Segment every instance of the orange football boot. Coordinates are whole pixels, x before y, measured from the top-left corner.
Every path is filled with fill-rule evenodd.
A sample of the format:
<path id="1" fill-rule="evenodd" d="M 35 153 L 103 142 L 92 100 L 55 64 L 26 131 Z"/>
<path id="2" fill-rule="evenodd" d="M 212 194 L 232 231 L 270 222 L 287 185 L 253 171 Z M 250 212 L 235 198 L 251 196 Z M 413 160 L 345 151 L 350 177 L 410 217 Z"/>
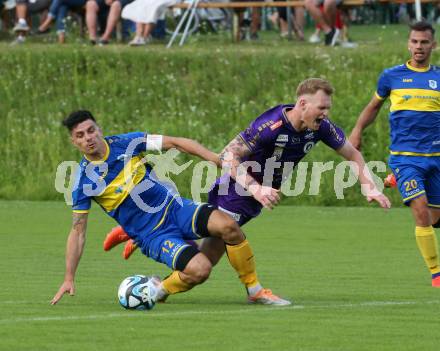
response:
<path id="1" fill-rule="evenodd" d="M 384 186 L 387 188 L 393 188 L 397 186 L 397 182 L 395 177 L 394 174 L 390 173 L 392 174 L 388 174 L 386 178 L 384 180 Z"/>
<path id="2" fill-rule="evenodd" d="M 265 289 L 263 288 L 256 294 L 252 296 L 248 296 L 248 303 L 253 304 L 273 305 L 276 306 L 283 306 L 292 305 L 291 301 L 287 300 L 284 299 L 272 293 L 273 292 L 269 289 Z"/>
<path id="3" fill-rule="evenodd" d="M 123 253 L 123 258 L 127 260 L 138 247 L 134 240 L 131 239 L 126 242 Z"/>
<path id="4" fill-rule="evenodd" d="M 120 225 L 117 227 L 113 228 L 107 235 L 104 241 L 103 246 L 104 250 L 107 251 L 111 249 L 121 243 L 126 241 L 130 239 L 130 238 L 125 232 Z"/>
<path id="5" fill-rule="evenodd" d="M 438 276 L 432 279 L 432 287 L 439 288 L 440 288 L 440 276 Z"/>

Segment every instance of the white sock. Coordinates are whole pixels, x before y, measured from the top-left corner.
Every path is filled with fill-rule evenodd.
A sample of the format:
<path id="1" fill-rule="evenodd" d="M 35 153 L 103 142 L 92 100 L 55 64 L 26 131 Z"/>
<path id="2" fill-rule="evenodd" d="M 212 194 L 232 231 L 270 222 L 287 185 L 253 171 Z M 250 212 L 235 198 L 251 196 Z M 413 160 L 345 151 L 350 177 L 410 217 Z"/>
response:
<path id="1" fill-rule="evenodd" d="M 256 285 L 252 287 L 248 287 L 247 290 L 249 296 L 253 296 L 257 294 L 262 288 L 263 287 L 259 284 Z"/>
<path id="2" fill-rule="evenodd" d="M 19 18 L 18 21 L 18 23 L 23 25 L 27 25 L 26 19 L 22 18 Z"/>
<path id="3" fill-rule="evenodd" d="M 168 296 L 169 295 L 167 291 L 163 288 L 163 284 L 162 283 L 157 287 L 157 291 L 156 300 L 161 300 Z"/>

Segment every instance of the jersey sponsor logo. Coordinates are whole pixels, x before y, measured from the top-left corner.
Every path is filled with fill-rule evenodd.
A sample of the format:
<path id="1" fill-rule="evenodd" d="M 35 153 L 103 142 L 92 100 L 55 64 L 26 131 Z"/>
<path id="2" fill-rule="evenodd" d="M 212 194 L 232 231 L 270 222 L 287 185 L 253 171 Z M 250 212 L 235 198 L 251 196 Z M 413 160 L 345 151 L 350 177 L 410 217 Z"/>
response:
<path id="1" fill-rule="evenodd" d="M 410 95 L 404 95 L 402 96 L 405 101 L 407 101 L 413 97 Z"/>
<path id="2" fill-rule="evenodd" d="M 259 125 L 258 129 L 260 132 L 264 129 L 270 126 L 271 131 L 272 130 L 277 129 L 275 128 L 273 129 L 272 127 L 277 124 L 275 123 L 274 125 L 274 121 L 272 120 L 270 120 L 264 123 L 260 126 Z"/>
<path id="3" fill-rule="evenodd" d="M 432 144 L 433 145 L 440 145 L 440 140 L 435 140 L 437 141 L 433 141 Z"/>
<path id="4" fill-rule="evenodd" d="M 279 121 L 270 126 L 270 129 L 273 131 L 280 127 L 283 123 L 283 122 L 284 121 L 280 120 Z"/>
<path id="5" fill-rule="evenodd" d="M 404 78 L 403 80 L 402 78 L 402 82 L 404 83 L 408 83 L 413 82 L 413 79 Z"/>
<path id="6" fill-rule="evenodd" d="M 292 142 L 293 144 L 297 144 L 301 142 L 301 139 L 298 137 L 292 137 Z"/>
<path id="7" fill-rule="evenodd" d="M 276 142 L 285 143 L 289 142 L 288 141 L 288 135 L 284 134 L 280 134 L 280 136 L 279 134 L 276 140 Z"/>
<path id="8" fill-rule="evenodd" d="M 437 87 L 437 81 L 433 80 L 429 80 L 429 87 L 433 89 L 436 89 Z"/>
<path id="9" fill-rule="evenodd" d="M 304 153 L 308 153 L 314 146 L 316 144 L 312 141 L 308 142 L 304 145 Z"/>

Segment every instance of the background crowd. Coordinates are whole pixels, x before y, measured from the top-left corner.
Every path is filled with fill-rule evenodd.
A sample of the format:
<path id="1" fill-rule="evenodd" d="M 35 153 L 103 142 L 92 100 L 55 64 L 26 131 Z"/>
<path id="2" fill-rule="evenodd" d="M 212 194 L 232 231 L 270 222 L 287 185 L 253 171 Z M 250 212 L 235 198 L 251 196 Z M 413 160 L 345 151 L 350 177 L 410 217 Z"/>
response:
<path id="1" fill-rule="evenodd" d="M 72 18 L 78 23 L 82 34 L 86 31 L 90 45 L 106 45 L 117 38 L 127 42 L 132 46 L 142 46 L 148 43 L 152 37 L 162 38 L 166 35 L 165 28 L 172 30 L 168 18 L 175 22 L 183 12 L 179 9 L 173 9 L 174 5 L 184 0 L 0 0 L 1 26 L 3 31 L 13 31 L 15 35 L 14 43 L 24 43 L 28 35 L 43 35 L 56 31 L 59 43 L 66 42 L 66 32 L 69 28 L 66 20 Z M 346 47 L 356 47 L 356 43 L 351 42 L 348 35 L 348 27 L 351 22 L 359 22 L 366 23 L 374 21 L 394 23 L 409 21 L 415 17 L 413 4 L 375 4 L 374 0 L 361 8 L 344 6 L 343 0 L 304 0 L 304 7 L 255 8 L 235 9 L 239 17 L 240 29 L 235 40 L 258 40 L 260 30 L 269 26 L 278 29 L 281 37 L 289 37 L 289 21 L 296 39 L 302 41 L 306 39 L 312 43 L 323 43 L 329 46 L 340 45 Z M 231 11 L 226 9 L 202 10 L 201 20 L 206 20 L 214 32 L 221 23 L 225 28 L 231 25 Z M 440 3 L 423 5 L 423 16 L 434 22 L 440 16 Z M 304 27 L 307 21 L 315 23 L 315 32 L 308 38 L 304 38 Z M 210 0 L 210 2 L 230 2 L 227 0 Z"/>

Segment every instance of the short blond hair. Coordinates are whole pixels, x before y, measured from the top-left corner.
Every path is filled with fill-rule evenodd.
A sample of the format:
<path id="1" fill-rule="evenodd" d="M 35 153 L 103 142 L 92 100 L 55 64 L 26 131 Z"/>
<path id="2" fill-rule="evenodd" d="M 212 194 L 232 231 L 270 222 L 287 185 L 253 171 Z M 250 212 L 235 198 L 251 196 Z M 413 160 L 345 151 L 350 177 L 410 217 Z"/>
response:
<path id="1" fill-rule="evenodd" d="M 297 98 L 298 98 L 303 95 L 309 95 L 307 94 L 313 95 L 320 90 L 323 90 L 326 94 L 330 96 L 334 93 L 334 89 L 330 83 L 326 80 L 319 78 L 310 78 L 301 82 L 298 86 L 296 92 Z"/>

